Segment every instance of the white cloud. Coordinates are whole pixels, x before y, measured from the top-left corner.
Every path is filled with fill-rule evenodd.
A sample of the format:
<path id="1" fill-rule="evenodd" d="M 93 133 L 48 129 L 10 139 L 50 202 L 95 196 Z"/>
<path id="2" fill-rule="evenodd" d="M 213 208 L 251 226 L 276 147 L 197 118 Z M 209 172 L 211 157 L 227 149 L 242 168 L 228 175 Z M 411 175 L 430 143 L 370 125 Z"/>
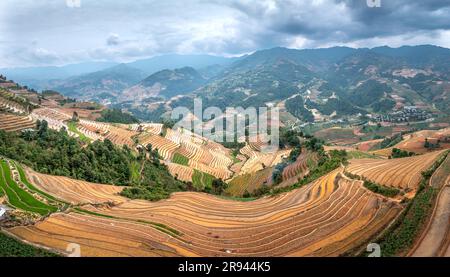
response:
<path id="1" fill-rule="evenodd" d="M 26 0 L 1 0 L 0 5 L 0 67 L 57 64 L 95 60 L 127 61 L 167 53 L 205 53 L 221 55 L 234 55 L 277 46 L 298 48 L 341 45 L 351 45 L 365 47 L 383 44 L 394 46 L 405 44 L 435 44 L 450 48 L 450 2 L 443 0 L 417 2 L 408 0 L 384 1 L 381 9 L 369 9 L 363 0 L 218 0 L 115 1 L 102 0 L 82 1 L 80 8 L 69 8 L 64 0 L 44 0 L 40 1 Z"/>

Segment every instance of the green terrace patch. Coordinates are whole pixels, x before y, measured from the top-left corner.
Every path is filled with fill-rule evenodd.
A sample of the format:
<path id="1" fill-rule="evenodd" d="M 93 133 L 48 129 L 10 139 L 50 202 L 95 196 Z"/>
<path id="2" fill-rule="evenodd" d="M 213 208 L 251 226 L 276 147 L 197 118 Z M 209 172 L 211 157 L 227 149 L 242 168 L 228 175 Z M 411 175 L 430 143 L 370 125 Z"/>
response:
<path id="1" fill-rule="evenodd" d="M 77 123 L 74 121 L 69 121 L 67 124 L 70 131 L 78 135 L 80 140 L 86 143 L 88 143 L 92 140 L 91 139 L 87 137 L 77 129 Z"/>
<path id="2" fill-rule="evenodd" d="M 215 177 L 207 173 L 202 172 L 198 170 L 194 170 L 194 173 L 192 177 L 192 182 L 195 188 L 196 188 L 201 190 L 205 188 L 210 188 L 212 187 L 212 183 L 215 178 Z"/>
<path id="3" fill-rule="evenodd" d="M 189 162 L 189 158 L 188 158 L 185 156 L 179 153 L 175 153 L 173 157 L 172 162 L 182 165 L 187 166 Z"/>
<path id="4" fill-rule="evenodd" d="M 79 208 L 74 208 L 74 209 L 76 213 L 85 214 L 101 217 L 113 219 L 118 218 L 116 217 L 102 214 L 87 210 Z"/>
<path id="5" fill-rule="evenodd" d="M 39 194 L 44 197 L 48 199 L 48 200 L 52 200 L 58 202 L 63 202 L 57 199 L 53 196 L 38 189 L 27 180 L 26 177 L 25 173 L 23 169 L 18 163 L 14 162 L 14 164 L 16 168 L 19 173 L 20 179 L 22 183 L 26 185 L 29 190 Z"/>
<path id="6" fill-rule="evenodd" d="M 242 202 L 249 202 L 259 199 L 256 197 L 238 197 L 232 196 L 220 195 L 216 197 L 218 197 L 227 200 Z"/>
<path id="7" fill-rule="evenodd" d="M 1 166 L 0 185 L 5 195 L 7 196 L 9 204 L 19 209 L 30 212 L 37 213 L 43 216 L 53 212 L 57 212 L 57 207 L 50 206 L 35 199 L 32 194 L 31 194 L 19 187 L 19 185 L 13 180 L 9 166 L 7 162 L 3 160 L 0 161 Z"/>
<path id="8" fill-rule="evenodd" d="M 156 229 L 158 230 L 174 237 L 180 236 L 183 234 L 177 230 L 170 227 L 164 224 L 160 223 L 153 222 L 142 220 L 137 220 L 137 222 L 138 222 L 151 225 Z"/>

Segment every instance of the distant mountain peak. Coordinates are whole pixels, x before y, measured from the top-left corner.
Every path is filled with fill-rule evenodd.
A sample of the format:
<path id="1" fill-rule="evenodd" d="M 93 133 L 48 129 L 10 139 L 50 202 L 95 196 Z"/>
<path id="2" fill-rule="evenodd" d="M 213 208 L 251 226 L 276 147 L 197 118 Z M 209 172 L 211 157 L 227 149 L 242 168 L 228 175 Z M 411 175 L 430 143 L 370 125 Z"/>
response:
<path id="1" fill-rule="evenodd" d="M 198 71 L 191 67 L 186 66 L 181 68 L 171 69 L 165 69 L 152 74 L 133 87 L 124 90 L 119 100 L 128 101 L 132 99 L 135 101 L 141 101 L 147 98 L 154 97 L 160 97 L 168 99 L 177 95 L 181 95 L 192 92 L 207 82 Z"/>

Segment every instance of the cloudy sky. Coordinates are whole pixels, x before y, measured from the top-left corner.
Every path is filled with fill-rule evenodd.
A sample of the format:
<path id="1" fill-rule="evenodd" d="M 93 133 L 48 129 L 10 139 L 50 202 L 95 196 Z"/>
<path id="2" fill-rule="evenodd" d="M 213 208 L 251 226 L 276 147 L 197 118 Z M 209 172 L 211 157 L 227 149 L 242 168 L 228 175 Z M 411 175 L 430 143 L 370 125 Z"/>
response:
<path id="1" fill-rule="evenodd" d="M 275 46 L 283 46 L 293 48 L 312 48 L 345 45 L 355 47 L 370 47 L 382 45 L 397 46 L 404 45 L 433 44 L 450 48 L 450 0 L 260 0 L 84 0 L 0 0 L 0 67 L 13 67 L 47 65 L 58 65 L 90 61 L 128 61 L 168 53 L 195 54 L 207 54 L 233 56 Z M 380 2 L 381 7 L 369 7 L 367 1 L 372 2 L 372 6 Z"/>

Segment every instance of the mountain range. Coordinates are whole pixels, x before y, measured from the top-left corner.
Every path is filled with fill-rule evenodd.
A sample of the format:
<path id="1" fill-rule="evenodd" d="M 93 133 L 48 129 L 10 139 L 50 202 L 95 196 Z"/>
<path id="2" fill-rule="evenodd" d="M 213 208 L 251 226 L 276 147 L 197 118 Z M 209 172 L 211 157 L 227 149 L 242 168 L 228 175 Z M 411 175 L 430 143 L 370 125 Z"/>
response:
<path id="1" fill-rule="evenodd" d="M 337 118 L 362 114 L 383 114 L 402 109 L 406 106 L 415 106 L 433 113 L 449 113 L 448 107 L 450 103 L 450 49 L 426 45 L 422 46 L 393 48 L 384 47 L 357 49 L 338 47 L 323 49 L 301 50 L 278 48 L 259 51 L 235 62 L 206 84 L 190 94 L 171 102 L 171 108 L 181 105 L 191 107 L 193 96 L 202 97 L 205 106 L 217 106 L 223 109 L 227 106 L 260 107 L 270 103 L 285 106 L 289 112 L 306 121 Z"/>
<path id="2" fill-rule="evenodd" d="M 318 49 L 290 49 L 280 47 L 258 51 L 238 58 L 229 58 L 201 55 L 166 55 L 124 64 L 118 64 L 96 71 L 47 82 L 46 87 L 59 91 L 69 96 L 86 100 L 94 100 L 121 108 L 125 108 L 144 119 L 157 119 L 163 114 L 180 105 L 192 107 L 193 97 L 202 97 L 204 106 L 217 106 L 223 109 L 228 106 L 258 107 L 273 104 L 286 108 L 289 113 L 304 121 L 352 116 L 356 115 L 389 113 L 405 106 L 416 106 L 432 113 L 448 113 L 450 90 L 450 49 L 429 45 L 417 46 L 362 48 L 337 47 Z M 32 74 L 27 74 L 27 79 L 33 78 Z M 41 73 L 35 76 L 49 77 Z M 8 70 L 0 72 L 8 75 Z M 101 67 L 107 64 L 97 64 Z"/>
<path id="3" fill-rule="evenodd" d="M 95 84 L 92 88 L 92 94 L 98 88 L 101 94 L 105 90 L 110 90 L 108 86 L 102 87 L 100 83 L 109 83 L 111 79 L 120 76 L 120 82 L 133 85 L 152 74 L 159 71 L 167 69 L 175 69 L 185 67 L 192 67 L 198 69 L 205 68 L 211 66 L 218 67 L 229 64 L 238 58 L 230 58 L 208 55 L 190 55 L 168 54 L 145 59 L 138 60 L 126 63 L 106 62 L 91 62 L 65 65 L 61 66 L 26 67 L 22 68 L 0 68 L 1 73 L 11 79 L 29 87 L 39 90 L 52 89 L 61 89 L 63 93 L 70 95 L 79 94 L 80 97 L 91 88 L 86 87 L 81 90 L 76 83 L 81 81 L 82 83 Z M 134 73 L 139 76 L 133 78 Z M 138 78 L 137 82 L 134 78 Z"/>

